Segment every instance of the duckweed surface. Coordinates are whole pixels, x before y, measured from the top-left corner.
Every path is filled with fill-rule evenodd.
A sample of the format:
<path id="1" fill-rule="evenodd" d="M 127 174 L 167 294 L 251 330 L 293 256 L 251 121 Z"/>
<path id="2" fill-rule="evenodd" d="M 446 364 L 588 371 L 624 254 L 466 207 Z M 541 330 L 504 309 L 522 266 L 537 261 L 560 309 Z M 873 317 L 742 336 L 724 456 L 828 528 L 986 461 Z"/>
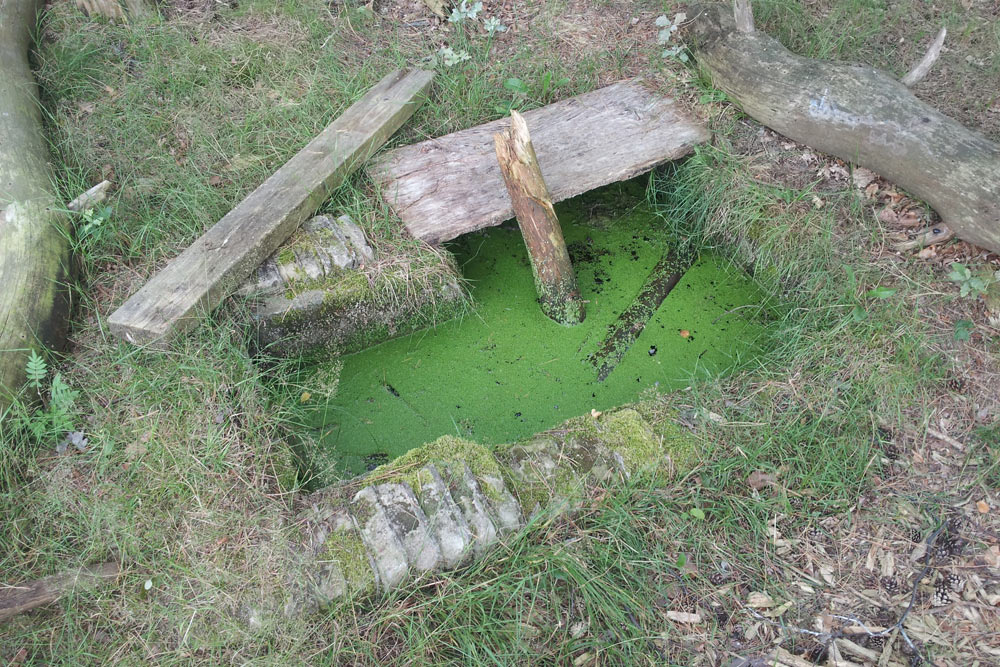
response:
<path id="1" fill-rule="evenodd" d="M 632 402 L 646 389 L 663 391 L 685 387 L 693 376 L 723 373 L 762 350 L 766 341 L 766 319 L 760 292 L 746 275 L 718 256 L 701 255 L 655 313 L 614 371 L 601 383 L 592 357 L 621 313 L 627 308 L 668 246 L 656 230 L 663 224 L 643 205 L 612 218 L 596 215 L 586 197 L 556 206 L 586 306 L 586 320 L 576 327 L 563 327 L 544 317 L 538 305 L 529 263 L 516 223 L 461 237 L 448 248 L 455 253 L 478 306 L 473 314 L 344 358 L 337 394 L 316 407 L 311 417 L 327 461 L 334 460 L 345 474 L 358 474 L 446 433 L 488 444 L 509 442 L 555 426 L 571 417 Z"/>

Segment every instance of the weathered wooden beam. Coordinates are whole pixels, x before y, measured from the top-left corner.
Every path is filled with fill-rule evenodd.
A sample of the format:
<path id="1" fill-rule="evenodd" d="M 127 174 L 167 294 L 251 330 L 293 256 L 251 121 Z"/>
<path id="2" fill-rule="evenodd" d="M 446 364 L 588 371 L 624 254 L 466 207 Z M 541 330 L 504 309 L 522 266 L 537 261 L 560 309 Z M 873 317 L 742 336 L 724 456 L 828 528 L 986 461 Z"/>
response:
<path id="1" fill-rule="evenodd" d="M 163 343 L 176 333 L 193 325 L 199 316 L 213 309 L 229 294 L 313 212 L 337 186 L 392 135 L 422 102 L 433 78 L 433 72 L 413 70 L 407 73 L 395 71 L 383 79 L 201 237 L 160 271 L 109 318 L 111 332 L 133 343 Z"/>
<path id="2" fill-rule="evenodd" d="M 101 564 L 87 567 L 71 572 L 58 574 L 31 582 L 7 586 L 0 586 L 0 623 L 16 615 L 53 602 L 67 594 L 92 589 L 103 583 L 116 579 L 121 571 L 118 562 L 108 562 Z"/>
<path id="3" fill-rule="evenodd" d="M 598 381 L 603 382 L 617 366 L 665 299 L 677 284 L 690 266 L 690 262 L 682 262 L 671 252 L 666 252 L 653 268 L 636 298 L 609 329 L 607 334 L 599 349 L 591 356 L 590 360 L 593 366 L 598 369 Z"/>
<path id="4" fill-rule="evenodd" d="M 709 139 L 709 132 L 702 123 L 689 117 L 678 103 L 651 91 L 637 81 L 626 81 L 524 113 L 524 117 L 532 129 L 532 141 L 552 199 L 555 203 L 606 184 L 634 177 L 662 163 L 689 154 L 694 146 Z M 500 120 L 390 151 L 376 159 L 368 169 L 382 186 L 384 197 L 413 236 L 433 244 L 510 219 L 514 213 L 494 152 L 493 135 L 506 128 L 506 120 Z"/>
<path id="5" fill-rule="evenodd" d="M 559 324 L 571 326 L 581 323 L 585 317 L 585 309 L 562 232 L 541 172 L 524 118 L 516 111 L 511 111 L 511 128 L 494 135 L 495 152 L 528 253 L 541 308 L 545 315 Z"/>
<path id="6" fill-rule="evenodd" d="M 680 32 L 701 67 L 710 72 L 713 82 L 753 119 L 798 142 L 870 169 L 930 204 L 959 238 L 1000 253 L 1000 145 L 953 120 L 914 96 L 904 83 L 873 67 L 801 58 L 761 31 L 747 34 L 739 31 L 730 6 L 719 4 L 692 5 Z"/>
<path id="7" fill-rule="evenodd" d="M 55 182 L 48 146 L 44 136 L 37 86 L 28 62 L 28 50 L 43 2 L 38 0 L 0 1 L 0 415 L 23 383 L 29 350 L 44 347 L 60 347 L 64 341 L 69 308 L 68 283 L 70 275 L 70 228 L 68 218 L 61 212 L 63 205 L 51 185 Z"/>

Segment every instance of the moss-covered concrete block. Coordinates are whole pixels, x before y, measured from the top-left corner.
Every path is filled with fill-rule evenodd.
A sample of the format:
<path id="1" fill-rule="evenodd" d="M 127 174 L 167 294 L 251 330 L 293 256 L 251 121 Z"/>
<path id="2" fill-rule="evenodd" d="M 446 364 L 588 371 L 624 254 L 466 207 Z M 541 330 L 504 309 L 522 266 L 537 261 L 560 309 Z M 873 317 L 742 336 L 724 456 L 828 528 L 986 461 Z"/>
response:
<path id="1" fill-rule="evenodd" d="M 417 494 L 421 507 L 429 519 L 440 548 L 444 565 L 449 568 L 457 567 L 470 556 L 473 534 L 465 517 L 452 496 L 449 488 L 444 481 L 436 465 L 429 464 L 417 472 Z"/>
<path id="2" fill-rule="evenodd" d="M 647 469 L 674 474 L 690 468 L 697 459 L 697 442 L 656 404 L 641 404 L 597 415 L 568 420 L 560 428 L 512 445 L 492 448 L 448 435 L 411 451 L 370 473 L 378 482 L 355 492 L 357 480 L 348 487 L 333 487 L 312 494 L 311 508 L 300 520 L 306 527 L 305 563 L 296 570 L 299 581 L 286 612 L 316 609 L 335 599 L 401 586 L 415 573 L 457 567 L 470 557 L 485 558 L 501 539 L 524 526 L 524 517 L 545 507 L 563 512 L 579 505 L 586 490 Z"/>
<path id="3" fill-rule="evenodd" d="M 237 293 L 250 301 L 257 345 L 273 354 L 290 355 L 328 349 L 341 353 L 349 353 L 450 320 L 468 310 L 469 298 L 461 284 L 453 260 L 442 254 L 426 252 L 408 256 L 376 258 L 361 229 L 345 215 L 333 220 L 325 216 L 318 216 L 308 222 L 284 245 L 263 263 L 255 275 Z"/>

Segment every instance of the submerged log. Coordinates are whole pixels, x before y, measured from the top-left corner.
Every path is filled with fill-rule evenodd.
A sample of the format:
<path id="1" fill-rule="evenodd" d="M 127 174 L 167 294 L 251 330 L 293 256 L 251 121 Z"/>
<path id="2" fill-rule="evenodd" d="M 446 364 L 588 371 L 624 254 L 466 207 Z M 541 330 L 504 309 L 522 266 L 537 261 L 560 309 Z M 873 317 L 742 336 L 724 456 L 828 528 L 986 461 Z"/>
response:
<path id="1" fill-rule="evenodd" d="M 0 1 L 0 414 L 24 381 L 25 366 L 30 348 L 60 347 L 65 339 L 69 303 L 67 286 L 70 262 L 69 225 L 51 185 L 55 180 L 49 161 L 49 152 L 43 133 L 37 86 L 27 61 L 30 36 L 43 3 L 38 0 Z"/>
<path id="2" fill-rule="evenodd" d="M 495 149 L 500 167 L 528 253 L 542 311 L 549 318 L 562 325 L 569 326 L 581 323 L 585 317 L 585 309 L 562 232 L 538 163 L 525 120 L 517 111 L 511 111 L 511 125 L 509 129 L 494 135 Z"/>
<path id="3" fill-rule="evenodd" d="M 673 252 L 666 252 L 651 271 L 637 297 L 610 328 L 599 349 L 590 358 L 592 365 L 598 369 L 598 381 L 603 382 L 617 366 L 665 299 L 678 283 L 690 265 L 679 260 Z"/>
<path id="4" fill-rule="evenodd" d="M 701 66 L 710 72 L 714 84 L 754 119 L 796 141 L 871 169 L 929 203 L 960 238 L 1000 253 L 1000 147 L 981 134 L 966 128 L 915 97 L 905 85 L 885 72 L 869 67 L 808 59 L 789 52 L 778 41 L 758 31 L 739 32 L 729 5 L 697 5 L 688 12 L 690 20 L 682 26 L 682 35 Z"/>

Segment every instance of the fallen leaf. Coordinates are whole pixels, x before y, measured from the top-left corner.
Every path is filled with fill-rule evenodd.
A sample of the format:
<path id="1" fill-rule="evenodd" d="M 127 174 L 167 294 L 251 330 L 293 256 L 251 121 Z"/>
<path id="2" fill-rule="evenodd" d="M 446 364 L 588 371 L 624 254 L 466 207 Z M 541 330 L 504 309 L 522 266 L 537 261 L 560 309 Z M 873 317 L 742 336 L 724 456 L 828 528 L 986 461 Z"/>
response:
<path id="1" fill-rule="evenodd" d="M 812 202 L 815 209 L 822 209 L 826 202 L 814 194 L 812 197 Z"/>
<path id="2" fill-rule="evenodd" d="M 855 167 L 852 171 L 852 181 L 855 187 L 862 191 L 877 178 L 877 174 L 871 170 L 861 167 Z"/>
<path id="3" fill-rule="evenodd" d="M 747 482 L 750 487 L 756 490 L 759 490 L 765 487 L 776 483 L 776 479 L 774 475 L 760 470 L 754 470 L 748 477 Z"/>
<path id="4" fill-rule="evenodd" d="M 691 334 L 689 333 L 691 332 L 685 329 L 683 329 L 679 331 L 679 335 L 683 338 L 689 338 Z"/>
<path id="5" fill-rule="evenodd" d="M 889 207 L 887 206 L 880 211 L 878 215 L 878 220 L 884 223 L 890 224 L 894 224 L 898 222 L 898 214 Z"/>
<path id="6" fill-rule="evenodd" d="M 785 613 L 793 606 L 794 602 L 790 600 L 784 603 L 778 607 L 774 609 L 764 612 L 763 615 L 770 618 L 775 618 L 780 616 Z"/>
<path id="7" fill-rule="evenodd" d="M 868 185 L 864 191 L 866 199 L 873 199 L 879 190 L 879 185 L 874 182 Z"/>
<path id="8" fill-rule="evenodd" d="M 219 186 L 222 182 L 222 178 L 217 174 L 211 176 L 208 180 L 208 184 L 214 187 Z"/>
<path id="9" fill-rule="evenodd" d="M 666 613 L 667 618 L 678 623 L 693 624 L 698 624 L 702 622 L 701 614 L 669 610 Z"/>
<path id="10" fill-rule="evenodd" d="M 602 412 L 592 408 L 591 413 L 591 417 L 595 419 L 599 417 L 602 413 Z"/>
<path id="11" fill-rule="evenodd" d="M 979 500 L 976 504 L 977 510 L 982 514 L 987 514 L 990 510 L 990 506 L 983 500 Z"/>
<path id="12" fill-rule="evenodd" d="M 933 259 L 937 254 L 936 250 L 932 247 L 925 247 L 917 253 L 918 258 L 926 260 Z"/>
<path id="13" fill-rule="evenodd" d="M 747 601 L 747 606 L 758 609 L 762 609 L 775 606 L 775 602 L 768 594 L 761 592 L 752 592 L 748 594 Z"/>
<path id="14" fill-rule="evenodd" d="M 300 397 L 300 401 L 301 403 L 305 403 L 309 401 L 311 397 L 311 393 L 307 391 L 302 392 L 302 393 Z"/>

